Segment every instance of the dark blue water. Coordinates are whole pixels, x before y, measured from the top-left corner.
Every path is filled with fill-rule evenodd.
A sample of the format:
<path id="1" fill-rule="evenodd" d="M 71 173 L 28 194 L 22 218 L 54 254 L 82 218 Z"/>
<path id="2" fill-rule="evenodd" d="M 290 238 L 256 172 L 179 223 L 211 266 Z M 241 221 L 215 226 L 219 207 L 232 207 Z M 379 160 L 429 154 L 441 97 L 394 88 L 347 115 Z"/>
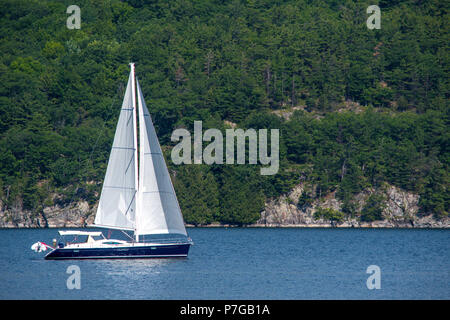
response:
<path id="1" fill-rule="evenodd" d="M 82 260 L 48 261 L 43 259 L 43 253 L 36 253 L 30 250 L 30 246 L 37 241 L 51 242 L 57 235 L 57 229 L 32 229 L 0 230 L 0 299 L 450 299 L 450 230 L 352 229 L 299 229 L 277 228 L 260 229 L 220 228 L 191 228 L 187 231 L 195 243 L 186 259 L 115 260 Z M 369 265 L 379 265 L 381 289 L 368 290 L 366 281 L 369 276 L 366 272 Z M 66 283 L 69 276 L 66 272 L 71 264 L 80 267 L 81 289 L 68 289 Z"/>

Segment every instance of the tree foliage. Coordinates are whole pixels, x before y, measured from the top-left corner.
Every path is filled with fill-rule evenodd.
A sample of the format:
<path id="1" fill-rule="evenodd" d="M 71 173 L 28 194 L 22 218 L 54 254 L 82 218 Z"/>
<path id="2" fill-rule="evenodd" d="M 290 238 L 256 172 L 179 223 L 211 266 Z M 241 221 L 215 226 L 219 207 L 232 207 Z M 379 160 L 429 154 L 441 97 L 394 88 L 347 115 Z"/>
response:
<path id="1" fill-rule="evenodd" d="M 129 69 L 128 62 L 133 61 L 162 145 L 171 146 L 170 135 L 175 128 L 192 126 L 194 120 L 202 120 L 206 126 L 223 130 L 225 119 L 243 128 L 280 128 L 280 171 L 274 176 L 260 176 L 256 165 L 212 167 L 171 166 L 186 221 L 197 225 L 216 221 L 239 224 L 254 223 L 266 199 L 285 193 L 301 179 L 315 185 L 314 197 L 320 197 L 334 190 L 350 209 L 350 197 L 368 187 L 377 187 L 386 182 L 419 194 L 422 213 L 445 216 L 449 213 L 448 176 L 449 154 L 448 5 L 441 1 L 380 1 L 382 24 L 381 30 L 368 30 L 366 25 L 368 1 L 208 1 L 81 0 L 76 3 L 81 9 L 81 29 L 66 29 L 68 1 L 2 0 L 0 4 L 0 51 L 0 193 L 3 204 L 37 210 L 48 193 L 66 194 L 67 201 L 83 197 L 94 203 L 100 191 Z M 271 113 L 294 107 L 306 109 L 294 113 L 288 121 Z M 339 112 L 349 101 L 357 105 L 362 112 Z"/>

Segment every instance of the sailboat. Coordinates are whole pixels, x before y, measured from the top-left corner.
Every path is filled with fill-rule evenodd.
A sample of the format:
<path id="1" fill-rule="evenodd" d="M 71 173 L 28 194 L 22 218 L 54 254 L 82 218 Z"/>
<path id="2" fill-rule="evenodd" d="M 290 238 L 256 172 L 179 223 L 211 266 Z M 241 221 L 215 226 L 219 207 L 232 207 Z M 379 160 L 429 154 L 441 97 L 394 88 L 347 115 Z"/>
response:
<path id="1" fill-rule="evenodd" d="M 61 236 L 87 237 L 85 242 L 59 243 L 46 255 L 45 259 L 128 258 L 154 258 L 187 257 L 189 249 L 193 242 L 187 235 L 181 211 L 156 133 L 137 78 L 135 76 L 135 64 L 130 62 L 131 69 L 121 109 L 94 223 L 94 227 L 120 230 L 129 236 L 129 241 L 105 238 L 99 231 L 58 231 Z M 155 240 L 156 235 L 165 235 L 165 239 Z M 175 237 L 167 240 L 167 235 Z M 132 237 L 128 231 L 134 232 Z"/>

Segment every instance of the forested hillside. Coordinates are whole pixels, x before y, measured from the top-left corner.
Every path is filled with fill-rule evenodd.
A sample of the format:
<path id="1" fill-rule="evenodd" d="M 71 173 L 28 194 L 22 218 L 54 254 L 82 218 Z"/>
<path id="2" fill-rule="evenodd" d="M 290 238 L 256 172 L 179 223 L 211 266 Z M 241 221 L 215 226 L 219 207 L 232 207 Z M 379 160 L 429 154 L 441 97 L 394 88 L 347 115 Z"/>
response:
<path id="1" fill-rule="evenodd" d="M 98 200 L 131 62 L 136 62 L 136 71 L 166 157 L 186 222 L 196 224 L 220 223 L 249 224 L 258 219 L 266 201 L 286 193 L 300 181 L 312 187 L 300 197 L 303 204 L 333 192 L 343 202 L 342 213 L 370 220 L 380 219 L 377 211 L 355 212 L 353 196 L 367 188 L 378 188 L 386 183 L 419 195 L 420 214 L 433 214 L 438 220 L 449 213 L 449 20 L 449 4 L 439 0 L 355 1 L 345 0 L 285 1 L 269 0 L 247 1 L 69 0 L 1 0 L 0 5 L 0 212 L 14 208 L 38 216 L 46 206 L 63 206 L 83 198 L 93 207 Z M 216 128 L 223 130 L 230 127 L 280 130 L 280 169 L 277 175 L 261 176 L 258 165 L 173 165 L 170 156 L 172 131 L 179 127 L 192 131 L 195 120 L 203 120 L 203 129 Z M 73 3 L 81 7 L 81 28 L 68 30 L 66 8 Z M 381 28 L 370 30 L 366 25 L 368 5 L 378 4 L 381 9 Z"/>

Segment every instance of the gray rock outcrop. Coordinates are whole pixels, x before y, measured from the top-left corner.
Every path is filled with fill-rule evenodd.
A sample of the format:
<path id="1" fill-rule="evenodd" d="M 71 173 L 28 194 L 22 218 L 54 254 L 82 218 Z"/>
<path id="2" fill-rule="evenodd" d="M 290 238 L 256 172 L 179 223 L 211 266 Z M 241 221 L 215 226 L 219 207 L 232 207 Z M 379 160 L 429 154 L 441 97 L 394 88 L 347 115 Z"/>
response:
<path id="1" fill-rule="evenodd" d="M 305 185 L 302 183 L 293 188 L 290 193 L 271 200 L 265 204 L 265 208 L 261 213 L 261 217 L 254 226 L 287 226 L 310 227 L 370 227 L 375 228 L 379 227 L 384 228 L 450 228 L 450 218 L 437 219 L 431 214 L 423 216 L 419 214 L 419 195 L 402 190 L 394 186 L 386 185 L 380 190 L 369 189 L 357 194 L 354 198 L 357 212 L 361 212 L 369 196 L 374 193 L 382 193 L 385 200 L 383 204 L 383 220 L 368 222 L 360 221 L 359 216 L 353 217 L 346 216 L 343 221 L 338 222 L 315 218 L 315 213 L 318 208 L 328 208 L 338 211 L 342 210 L 342 202 L 332 193 L 313 201 L 309 206 L 298 206 L 298 199 L 305 189 Z"/>

